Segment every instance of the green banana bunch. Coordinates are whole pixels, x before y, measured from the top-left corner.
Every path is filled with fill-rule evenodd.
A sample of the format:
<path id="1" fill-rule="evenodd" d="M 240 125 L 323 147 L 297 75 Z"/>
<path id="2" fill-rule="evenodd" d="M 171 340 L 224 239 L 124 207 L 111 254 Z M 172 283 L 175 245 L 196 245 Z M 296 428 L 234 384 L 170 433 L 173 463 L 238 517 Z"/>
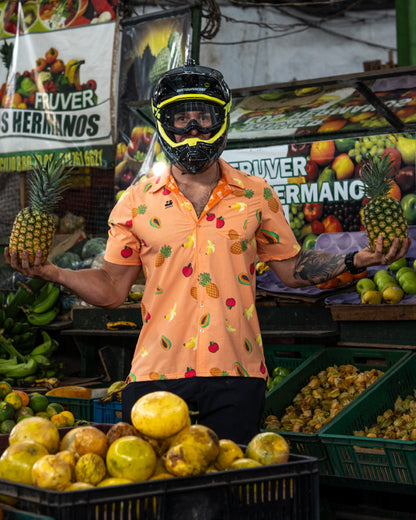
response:
<path id="1" fill-rule="evenodd" d="M 42 313 L 29 312 L 26 316 L 27 316 L 27 320 L 31 325 L 38 326 L 44 326 L 50 323 L 55 319 L 59 312 L 59 307 L 55 306 L 47 311 Z"/>
<path id="2" fill-rule="evenodd" d="M 7 377 L 17 378 L 22 377 L 28 376 L 35 373 L 38 367 L 37 363 L 34 358 L 29 358 L 28 360 L 20 363 L 7 365 L 2 363 L 0 366 L 0 375 L 7 375 Z"/>
<path id="3" fill-rule="evenodd" d="M 48 282 L 40 291 L 38 295 L 32 304 L 28 308 L 30 313 L 42 314 L 48 311 L 54 307 L 60 295 L 60 291 L 59 287 L 55 285 L 51 282 Z"/>
<path id="4" fill-rule="evenodd" d="M 23 314 L 22 307 L 28 306 L 33 302 L 43 286 L 48 283 L 46 281 L 38 279 L 29 279 L 24 282 L 18 282 L 18 287 L 15 293 L 10 297 L 10 301 L 6 301 L 9 299 L 9 294 L 4 302 L 5 306 L 4 308 L 6 317 L 16 318 L 19 314 Z"/>

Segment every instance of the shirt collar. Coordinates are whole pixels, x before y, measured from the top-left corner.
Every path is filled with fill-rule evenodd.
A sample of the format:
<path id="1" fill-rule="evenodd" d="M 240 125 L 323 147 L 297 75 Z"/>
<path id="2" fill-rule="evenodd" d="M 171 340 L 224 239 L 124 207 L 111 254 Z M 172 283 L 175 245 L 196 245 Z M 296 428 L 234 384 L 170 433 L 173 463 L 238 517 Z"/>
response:
<path id="1" fill-rule="evenodd" d="M 151 176 L 146 183 L 146 180 L 144 183 L 147 187 L 146 191 L 154 193 L 161 189 L 167 188 L 172 190 L 172 188 L 176 186 L 176 182 L 170 172 L 170 166 L 166 166 L 166 168 L 162 172 L 160 176 L 155 179 Z M 225 178 L 226 183 L 230 186 L 239 188 L 242 186 L 235 177 L 235 169 L 229 165 L 226 161 L 219 157 L 219 162 L 223 179 Z"/>

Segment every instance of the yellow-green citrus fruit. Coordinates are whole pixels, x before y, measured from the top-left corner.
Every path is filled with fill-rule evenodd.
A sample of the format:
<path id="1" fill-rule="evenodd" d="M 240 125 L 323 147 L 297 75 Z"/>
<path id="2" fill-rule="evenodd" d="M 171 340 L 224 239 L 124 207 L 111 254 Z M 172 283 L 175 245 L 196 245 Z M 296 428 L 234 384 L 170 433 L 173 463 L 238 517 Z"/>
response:
<path id="1" fill-rule="evenodd" d="M 28 417 L 16 424 L 9 436 L 9 444 L 11 445 L 15 443 L 28 440 L 37 442 L 43 445 L 49 453 L 53 454 L 57 452 L 60 444 L 60 436 L 57 428 L 52 424 L 50 420 L 40 417 L 35 416 L 33 417 Z"/>
<path id="2" fill-rule="evenodd" d="M 131 412 L 131 419 L 134 426 L 139 432 L 151 438 L 160 439 L 166 438 L 176 434 L 185 427 L 189 419 L 189 410 L 186 402 L 180 397 L 173 393 L 165 391 L 157 391 L 146 394 L 137 400 L 133 406 Z"/>
<path id="3" fill-rule="evenodd" d="M 106 458 L 107 470 L 111 477 L 126 478 L 135 482 L 144 481 L 150 478 L 154 471 L 156 464 L 156 455 L 151 445 L 146 441 L 136 436 L 124 436 L 114 441 L 109 447 Z"/>
<path id="4" fill-rule="evenodd" d="M 270 432 L 261 432 L 254 436 L 249 442 L 245 451 L 245 456 L 254 460 L 255 460 L 264 465 L 286 463 L 289 458 L 289 446 L 284 437 L 277 433 L 269 431 Z"/>
<path id="5" fill-rule="evenodd" d="M 33 485 L 32 468 L 35 462 L 42 457 L 48 454 L 47 449 L 43 445 L 33 441 L 27 440 L 26 441 L 18 442 L 11 445 L 5 450 L 0 458 L 0 478 L 9 480 L 23 484 Z"/>

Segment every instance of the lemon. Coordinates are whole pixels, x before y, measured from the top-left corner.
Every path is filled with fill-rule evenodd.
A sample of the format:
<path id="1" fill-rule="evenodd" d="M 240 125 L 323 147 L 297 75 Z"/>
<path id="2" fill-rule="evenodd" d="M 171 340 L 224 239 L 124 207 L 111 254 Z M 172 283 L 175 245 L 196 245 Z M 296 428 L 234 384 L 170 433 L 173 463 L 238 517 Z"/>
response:
<path id="1" fill-rule="evenodd" d="M 387 303 L 391 304 L 395 304 L 402 300 L 404 293 L 402 289 L 400 287 L 396 286 L 392 286 L 385 289 L 382 294 L 383 300 Z"/>
<path id="2" fill-rule="evenodd" d="M 368 291 L 367 291 L 362 295 L 361 302 L 364 304 L 380 304 L 382 301 L 382 293 L 378 291 L 372 290 Z"/>

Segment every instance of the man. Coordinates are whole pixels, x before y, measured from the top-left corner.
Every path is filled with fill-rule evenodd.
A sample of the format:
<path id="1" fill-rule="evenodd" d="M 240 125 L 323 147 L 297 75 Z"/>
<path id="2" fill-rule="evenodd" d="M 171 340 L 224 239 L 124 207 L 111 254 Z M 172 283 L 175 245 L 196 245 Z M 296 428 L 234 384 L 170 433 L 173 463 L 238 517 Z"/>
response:
<path id="1" fill-rule="evenodd" d="M 382 243 L 380 239 L 375 252 L 367 249 L 346 256 L 301 249 L 290 229 L 279 201 L 270 187 L 263 179 L 238 172 L 220 158 L 226 144 L 231 98 L 229 90 L 220 72 L 196 65 L 189 59 L 185 66 L 163 74 L 152 97 L 152 106 L 162 147 L 171 164 L 160 177 L 153 177 L 128 189 L 114 208 L 109 219 L 110 228 L 104 264 L 100 269 L 73 271 L 60 269 L 47 261 L 42 267 L 39 254 L 33 268 L 29 268 L 26 257 L 18 266 L 16 254 L 6 251 L 6 260 L 15 268 L 27 276 L 44 278 L 63 285 L 91 304 L 112 309 L 122 304 L 142 268 L 147 279 L 142 303 L 143 324 L 123 396 L 123 419 L 128 421 L 131 407 L 142 394 L 161 389 L 177 393 L 187 401 L 190 409 L 198 413 L 198 421 L 212 428 L 221 437 L 245 444 L 259 430 L 264 403 L 267 374 L 255 304 L 255 263 L 257 259 L 266 262 L 287 286 L 298 287 L 321 283 L 349 269 L 359 272 L 368 266 L 391 263 L 406 253 L 411 242 L 407 239 L 399 249 L 397 240 L 386 256 L 382 255 Z"/>

